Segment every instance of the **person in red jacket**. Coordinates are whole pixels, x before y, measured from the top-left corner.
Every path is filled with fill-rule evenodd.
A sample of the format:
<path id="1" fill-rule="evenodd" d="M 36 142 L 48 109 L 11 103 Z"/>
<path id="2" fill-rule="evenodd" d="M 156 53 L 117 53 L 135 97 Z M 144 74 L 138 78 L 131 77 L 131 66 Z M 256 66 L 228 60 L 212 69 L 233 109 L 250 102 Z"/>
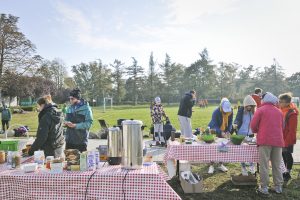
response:
<path id="1" fill-rule="evenodd" d="M 288 171 L 283 174 L 284 181 L 286 181 L 286 182 L 291 178 L 290 173 L 292 169 L 293 163 L 293 157 L 292 155 L 293 151 L 293 147 L 296 142 L 297 123 L 298 111 L 296 107 L 293 103 L 291 103 L 292 98 L 291 94 L 287 93 L 279 95 L 279 105 L 284 117 L 284 129 L 283 134 L 284 142 L 284 146 L 282 154 L 283 158 L 287 170 Z"/>
<path id="2" fill-rule="evenodd" d="M 262 90 L 261 88 L 255 88 L 255 93 L 251 95 L 253 99 L 254 99 L 257 105 L 257 108 L 261 106 L 261 102 Z"/>
<path id="3" fill-rule="evenodd" d="M 271 159 L 272 166 L 272 170 L 273 180 L 275 187 L 275 192 L 279 194 L 282 193 L 283 176 L 281 172 L 282 150 L 283 145 L 284 147 L 283 132 L 283 116 L 281 110 L 276 107 L 278 103 L 278 98 L 271 93 L 268 92 L 262 96 L 262 105 L 257 110 L 254 114 L 253 118 L 251 122 L 251 129 L 253 133 L 257 133 L 257 142 L 259 154 L 260 174 L 260 183 L 261 185 L 257 192 L 268 195 L 269 175 L 269 162 Z"/>

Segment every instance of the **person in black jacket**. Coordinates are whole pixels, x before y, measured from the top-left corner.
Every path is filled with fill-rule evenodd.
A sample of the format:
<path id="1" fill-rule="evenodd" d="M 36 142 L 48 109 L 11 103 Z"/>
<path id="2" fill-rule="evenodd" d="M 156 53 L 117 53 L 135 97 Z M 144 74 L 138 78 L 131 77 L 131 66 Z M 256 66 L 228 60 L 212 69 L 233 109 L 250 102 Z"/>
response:
<path id="1" fill-rule="evenodd" d="M 194 106 L 196 97 L 196 92 L 193 90 L 188 93 L 186 93 L 184 97 L 181 100 L 178 112 L 178 117 L 180 124 L 181 130 L 181 134 L 185 136 L 187 138 L 192 138 L 191 115 L 192 117 L 192 107 Z"/>
<path id="2" fill-rule="evenodd" d="M 63 134 L 63 117 L 61 113 L 57 111 L 57 106 L 53 103 L 50 95 L 42 97 L 37 100 L 38 107 L 40 112 L 38 116 L 38 127 L 37 131 L 36 138 L 30 149 L 28 153 L 29 155 L 33 155 L 35 151 L 39 150 L 43 150 L 46 156 L 53 156 L 57 158 L 62 156 L 64 142 L 65 140 Z"/>

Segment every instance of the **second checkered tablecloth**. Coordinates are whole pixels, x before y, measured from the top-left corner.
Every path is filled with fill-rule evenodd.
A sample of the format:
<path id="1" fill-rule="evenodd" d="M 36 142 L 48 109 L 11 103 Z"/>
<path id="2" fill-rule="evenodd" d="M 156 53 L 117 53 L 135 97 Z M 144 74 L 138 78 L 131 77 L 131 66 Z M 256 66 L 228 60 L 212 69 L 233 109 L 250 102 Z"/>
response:
<path id="1" fill-rule="evenodd" d="M 258 149 L 256 145 L 227 145 L 227 152 L 219 152 L 217 144 L 179 144 L 174 142 L 168 145 L 167 151 L 164 158 L 165 162 L 171 159 L 179 160 L 198 161 L 203 163 L 216 162 L 259 162 Z"/>

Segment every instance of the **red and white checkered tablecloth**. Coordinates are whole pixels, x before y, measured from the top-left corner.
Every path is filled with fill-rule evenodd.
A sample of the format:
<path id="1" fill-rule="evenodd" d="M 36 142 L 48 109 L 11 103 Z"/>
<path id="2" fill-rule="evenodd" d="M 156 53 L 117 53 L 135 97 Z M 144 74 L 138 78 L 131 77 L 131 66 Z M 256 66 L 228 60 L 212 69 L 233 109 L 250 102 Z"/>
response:
<path id="1" fill-rule="evenodd" d="M 151 199 L 155 200 L 160 199 L 181 199 L 177 194 L 167 183 L 165 179 L 167 177 L 156 163 L 154 163 L 150 166 L 145 166 L 141 169 L 137 170 L 127 170 L 123 169 L 119 166 L 110 166 L 108 165 L 97 170 L 93 177 L 91 178 L 88 189 L 87 199 L 129 199 L 131 200 L 136 199 L 140 200 L 145 199 Z M 30 200 L 35 200 L 40 199 L 47 200 L 62 199 L 66 200 L 81 199 L 85 199 L 86 186 L 89 178 L 93 173 L 95 171 L 77 172 L 66 171 L 62 174 L 36 173 L 29 173 L 25 174 L 20 170 L 10 170 L 6 169 L 6 165 L 0 165 L 0 199 L 7 200 L 23 199 Z M 124 187 L 122 186 L 124 180 Z"/>
<path id="2" fill-rule="evenodd" d="M 238 145 L 228 144 L 228 152 L 219 152 L 217 148 L 218 144 L 217 143 L 209 144 L 202 143 L 190 144 L 181 144 L 176 141 L 169 143 L 166 153 L 164 157 L 165 164 L 169 160 L 175 159 L 176 160 L 185 160 L 199 162 L 203 163 L 216 162 L 223 162 L 227 163 L 238 162 L 254 162 L 259 163 L 259 158 L 258 147 L 255 145 Z M 282 159 L 280 168 L 283 174 L 287 170 Z"/>
<path id="3" fill-rule="evenodd" d="M 227 163 L 232 162 L 259 162 L 258 149 L 256 145 L 237 145 L 227 144 L 228 150 L 227 152 L 218 152 L 218 144 L 215 143 L 211 144 L 203 144 L 199 143 L 193 144 L 180 144 L 176 141 L 169 144 L 166 153 L 164 157 L 165 162 L 172 159 L 179 160 L 198 161 L 203 163 L 216 162 L 223 162 Z"/>

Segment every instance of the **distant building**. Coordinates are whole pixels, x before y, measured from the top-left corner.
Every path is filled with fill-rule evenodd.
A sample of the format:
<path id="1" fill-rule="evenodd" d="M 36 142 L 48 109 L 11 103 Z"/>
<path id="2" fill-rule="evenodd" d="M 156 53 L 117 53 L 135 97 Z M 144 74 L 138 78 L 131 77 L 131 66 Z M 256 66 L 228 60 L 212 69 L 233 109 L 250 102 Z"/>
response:
<path id="1" fill-rule="evenodd" d="M 12 98 L 10 103 L 9 100 L 11 100 L 7 97 L 2 97 L 0 93 L 0 106 L 2 107 L 3 102 L 5 105 L 12 106 L 17 106 L 18 105 L 17 98 L 17 97 Z"/>

